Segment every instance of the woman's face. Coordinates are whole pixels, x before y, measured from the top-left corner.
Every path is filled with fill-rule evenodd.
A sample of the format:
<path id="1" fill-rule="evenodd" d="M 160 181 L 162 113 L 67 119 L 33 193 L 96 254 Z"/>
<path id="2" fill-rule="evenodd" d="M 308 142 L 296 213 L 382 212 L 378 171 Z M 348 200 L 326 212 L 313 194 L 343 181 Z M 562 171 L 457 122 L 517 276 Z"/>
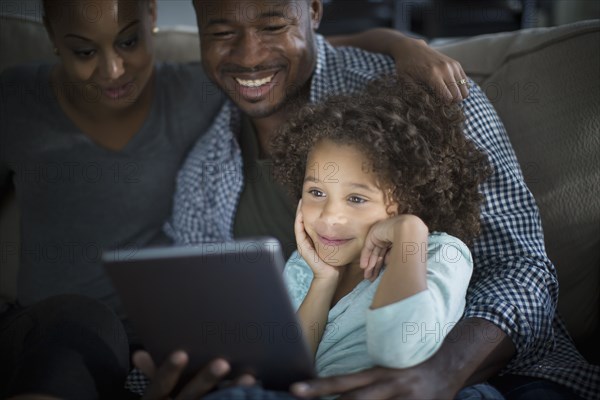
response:
<path id="1" fill-rule="evenodd" d="M 46 26 L 51 39 L 58 50 L 61 61 L 61 87 L 56 89 L 66 91 L 70 98 L 93 103 L 99 103 L 112 108 L 122 108 L 136 101 L 152 75 L 154 59 L 153 52 L 152 30 L 156 20 L 156 7 L 155 0 L 52 0 L 46 12 Z"/>

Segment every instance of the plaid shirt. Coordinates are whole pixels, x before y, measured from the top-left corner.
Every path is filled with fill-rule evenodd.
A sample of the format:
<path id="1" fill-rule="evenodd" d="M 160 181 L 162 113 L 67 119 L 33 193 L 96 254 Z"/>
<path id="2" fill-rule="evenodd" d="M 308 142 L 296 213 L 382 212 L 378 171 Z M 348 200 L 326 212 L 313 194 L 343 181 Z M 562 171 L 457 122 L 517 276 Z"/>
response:
<path id="1" fill-rule="evenodd" d="M 576 350 L 556 312 L 558 285 L 555 268 L 546 256 L 539 213 L 534 198 L 526 186 L 518 163 L 503 126 L 490 102 L 478 86 L 471 82 L 470 96 L 462 103 L 466 118 L 465 135 L 488 154 L 495 173 L 481 186 L 487 200 L 482 210 L 482 234 L 473 247 L 475 267 L 467 297 L 465 316 L 486 319 L 501 328 L 512 340 L 517 350 L 516 356 L 502 372 L 548 379 L 567 386 L 585 398 L 597 398 L 600 391 L 600 367 L 589 365 Z M 243 187 L 242 155 L 236 138 L 240 130 L 240 111 L 231 103 L 227 103 L 207 133 L 198 142 L 189 155 L 179 174 L 172 218 L 165 226 L 165 231 L 179 244 L 195 244 L 203 242 L 233 239 L 233 224 L 237 203 Z M 388 57 L 352 48 L 333 49 L 321 36 L 317 36 L 317 61 L 311 84 L 310 102 L 318 101 L 331 94 L 357 91 L 382 73 L 395 73 L 394 61 Z"/>

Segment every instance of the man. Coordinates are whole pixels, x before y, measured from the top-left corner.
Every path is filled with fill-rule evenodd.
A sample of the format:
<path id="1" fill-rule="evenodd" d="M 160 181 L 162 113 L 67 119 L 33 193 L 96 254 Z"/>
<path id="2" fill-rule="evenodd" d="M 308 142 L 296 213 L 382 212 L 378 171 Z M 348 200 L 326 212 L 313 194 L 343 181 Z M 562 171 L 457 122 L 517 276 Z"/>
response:
<path id="1" fill-rule="evenodd" d="M 190 154 L 179 176 L 173 215 L 165 230 L 180 244 L 225 240 L 236 237 L 269 234 L 278 238 L 289 253 L 295 243 L 292 230 L 295 207 L 268 177 L 269 143 L 296 104 L 318 101 L 333 93 L 357 91 L 377 75 L 393 72 L 393 62 L 389 58 L 354 49 L 333 49 L 315 32 L 321 19 L 322 8 L 320 0 L 262 1 L 229 0 L 220 2 L 195 0 L 201 38 L 203 66 L 208 76 L 230 98 L 206 135 L 202 137 Z M 487 202 L 482 211 L 483 232 L 473 249 L 476 265 L 468 296 L 464 319 L 454 327 L 438 352 L 422 364 L 402 370 L 376 368 L 347 376 L 328 378 L 295 385 L 292 392 L 300 396 L 320 396 L 342 392 L 360 398 L 452 398 L 462 387 L 489 379 L 501 371 L 505 375 L 496 381 L 498 388 L 522 398 L 557 396 L 593 398 L 600 390 L 599 368 L 591 366 L 577 353 L 556 313 L 558 286 L 555 269 L 545 254 L 538 211 L 533 198 L 525 184 L 504 129 L 493 108 L 480 89 L 473 85 L 468 99 L 463 102 L 466 119 L 465 134 L 487 152 L 496 172 L 482 187 Z M 458 76 L 455 81 L 464 85 L 465 77 Z M 177 373 L 177 368 L 172 368 L 171 380 Z"/>

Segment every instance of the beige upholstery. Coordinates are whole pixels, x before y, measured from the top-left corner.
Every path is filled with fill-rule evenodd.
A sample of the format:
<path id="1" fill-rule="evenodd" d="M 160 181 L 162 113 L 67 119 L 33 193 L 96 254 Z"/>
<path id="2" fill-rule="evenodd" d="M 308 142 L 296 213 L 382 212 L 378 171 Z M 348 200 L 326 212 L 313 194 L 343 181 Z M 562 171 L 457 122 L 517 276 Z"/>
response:
<path id="1" fill-rule="evenodd" d="M 589 342 L 599 334 L 600 258 L 600 49 L 600 21 L 596 20 L 556 27 L 482 36 L 444 46 L 441 50 L 461 62 L 466 72 L 482 86 L 504 121 L 527 181 L 539 204 L 545 232 L 548 253 L 557 266 L 561 287 L 559 308 L 580 348 L 588 358 L 599 360 L 598 353 L 593 353 Z M 3 18 L 0 22 L 0 69 L 18 62 L 53 58 L 51 47 L 39 23 Z M 193 30 L 163 29 L 157 35 L 157 58 L 183 61 L 199 59 L 198 37 Z M 14 296 L 15 257 L 11 259 L 0 258 L 0 296 Z M 14 208 L 8 217 L 2 217 L 1 243 L 16 243 L 16 220 Z"/>
<path id="2" fill-rule="evenodd" d="M 600 362 L 598 351 L 592 354 L 590 345 L 600 334 L 600 49 L 600 19 L 553 28 L 541 28 L 525 31 L 482 36 L 441 48 L 444 52 L 460 61 L 468 74 L 478 81 L 496 108 L 505 125 L 528 184 L 540 208 L 548 254 L 557 267 L 560 285 L 559 310 L 577 343 L 586 347 L 586 355 Z"/>

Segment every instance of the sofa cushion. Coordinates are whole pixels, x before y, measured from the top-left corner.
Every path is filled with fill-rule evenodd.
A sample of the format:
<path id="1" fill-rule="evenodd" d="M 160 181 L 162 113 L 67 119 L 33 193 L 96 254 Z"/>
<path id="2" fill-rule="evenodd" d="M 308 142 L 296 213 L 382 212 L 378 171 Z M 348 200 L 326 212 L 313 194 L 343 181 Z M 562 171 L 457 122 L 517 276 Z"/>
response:
<path id="1" fill-rule="evenodd" d="M 600 54 L 600 20 L 582 22 L 556 28 L 539 28 L 519 32 L 488 35 L 441 47 L 440 50 L 461 62 L 466 73 L 478 81 L 494 105 L 505 125 L 527 182 L 540 208 L 548 255 L 556 266 L 560 284 L 559 310 L 576 342 L 588 358 L 598 360 L 598 351 L 592 354 L 586 343 L 598 337 L 600 314 Z"/>
<path id="2" fill-rule="evenodd" d="M 46 34 L 44 26 L 38 21 L 34 19 L 24 17 L 8 16 L 0 16 L 0 55 L 0 71 L 9 66 L 24 63 L 43 60 L 52 60 L 56 58 L 53 52 L 53 47 Z"/>
<path id="3" fill-rule="evenodd" d="M 192 61 L 196 61 L 200 60 L 200 43 L 197 28 L 193 27 L 176 27 L 170 28 L 161 28 L 155 37 L 155 46 L 156 56 L 158 60 L 167 61 L 185 62 Z"/>

